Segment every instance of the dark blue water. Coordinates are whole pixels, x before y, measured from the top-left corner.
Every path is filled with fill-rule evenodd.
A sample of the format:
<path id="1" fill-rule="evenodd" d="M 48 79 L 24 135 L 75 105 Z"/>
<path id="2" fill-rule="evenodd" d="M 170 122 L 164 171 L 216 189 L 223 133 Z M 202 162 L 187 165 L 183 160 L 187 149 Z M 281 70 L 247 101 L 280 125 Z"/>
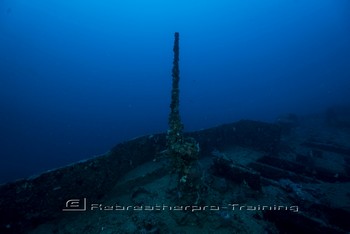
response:
<path id="1" fill-rule="evenodd" d="M 181 112 L 186 130 L 195 130 L 242 119 L 274 121 L 278 115 L 285 113 L 308 114 L 322 111 L 332 105 L 349 103 L 350 77 L 350 0 L 300 0 L 238 1 L 152 0 L 148 1 L 134 0 L 105 1 L 32 0 L 0 0 L 0 183 L 27 176 L 106 152 L 117 143 L 142 135 L 166 131 L 170 99 L 173 35 L 175 31 L 180 32 Z"/>

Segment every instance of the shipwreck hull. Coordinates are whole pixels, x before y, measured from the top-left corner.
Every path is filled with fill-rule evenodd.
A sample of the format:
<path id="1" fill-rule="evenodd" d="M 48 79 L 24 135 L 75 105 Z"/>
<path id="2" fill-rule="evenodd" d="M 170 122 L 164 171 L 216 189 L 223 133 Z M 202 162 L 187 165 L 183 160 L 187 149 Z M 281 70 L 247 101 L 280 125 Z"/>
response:
<path id="1" fill-rule="evenodd" d="M 170 204 L 183 201 L 185 194 L 181 194 L 176 188 L 176 178 L 172 175 L 169 160 L 163 157 L 166 146 L 166 134 L 157 134 L 144 136 L 119 144 L 103 155 L 43 173 L 37 176 L 5 184 L 0 186 L 0 233 L 99 233 L 104 230 L 113 233 L 169 233 L 175 230 L 184 233 L 200 232 L 206 230 L 223 233 L 297 233 L 346 233 L 350 231 L 350 194 L 350 147 L 346 143 L 350 136 L 350 132 L 343 129 L 327 129 L 323 125 L 316 127 L 305 122 L 285 135 L 280 124 L 274 124 L 245 120 L 185 134 L 196 139 L 200 147 L 200 157 L 198 161 L 202 174 L 198 175 L 203 186 L 199 197 L 203 205 L 210 204 L 224 205 L 224 201 L 234 203 L 233 210 L 223 210 L 199 212 L 153 211 L 133 212 L 107 211 L 91 201 L 103 204 L 129 204 L 136 207 L 162 201 Z M 86 212 L 64 212 L 70 199 L 85 199 L 91 203 Z M 278 210 L 281 204 L 284 210 Z M 95 226 L 98 219 L 100 226 Z M 263 209 L 264 203 L 267 208 Z"/>

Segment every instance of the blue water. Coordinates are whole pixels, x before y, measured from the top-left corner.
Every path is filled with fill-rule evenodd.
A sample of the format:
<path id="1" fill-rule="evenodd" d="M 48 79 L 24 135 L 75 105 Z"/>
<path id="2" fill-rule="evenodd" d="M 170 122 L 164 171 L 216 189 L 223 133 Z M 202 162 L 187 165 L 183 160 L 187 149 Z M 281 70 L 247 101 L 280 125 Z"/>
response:
<path id="1" fill-rule="evenodd" d="M 321 111 L 332 105 L 349 103 L 350 77 L 350 0 L 265 0 L 234 1 L 230 0 L 167 0 L 114 0 L 93 1 L 89 0 L 0 0 L 0 183 L 24 177 L 106 152 L 117 143 L 142 135 L 166 131 L 170 99 L 173 36 L 175 31 L 180 32 L 180 62 L 181 114 L 186 130 L 196 130 L 242 119 L 274 121 L 278 115 L 285 113 L 309 114 Z"/>

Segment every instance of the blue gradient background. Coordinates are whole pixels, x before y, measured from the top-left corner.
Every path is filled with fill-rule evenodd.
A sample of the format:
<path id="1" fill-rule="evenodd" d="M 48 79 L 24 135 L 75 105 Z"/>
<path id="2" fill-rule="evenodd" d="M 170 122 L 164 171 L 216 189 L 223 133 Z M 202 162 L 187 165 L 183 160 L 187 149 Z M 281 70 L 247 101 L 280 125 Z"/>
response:
<path id="1" fill-rule="evenodd" d="M 142 135 L 166 131 L 170 99 L 173 35 L 175 31 L 180 32 L 181 115 L 187 131 L 196 130 L 242 119 L 274 121 L 278 115 L 289 112 L 300 114 L 310 114 L 321 111 L 330 106 L 349 103 L 350 77 L 350 0 L 267 0 L 204 0 L 200 1 L 188 0 L 117 0 L 86 1 L 70 0 L 0 0 L 0 183 L 35 174 L 106 152 L 117 143 Z"/>

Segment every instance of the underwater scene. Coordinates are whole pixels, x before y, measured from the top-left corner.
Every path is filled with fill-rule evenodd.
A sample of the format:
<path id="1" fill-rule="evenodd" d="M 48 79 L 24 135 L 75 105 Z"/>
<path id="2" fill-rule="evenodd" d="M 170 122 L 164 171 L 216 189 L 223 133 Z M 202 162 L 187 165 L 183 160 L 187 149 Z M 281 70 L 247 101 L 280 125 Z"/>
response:
<path id="1" fill-rule="evenodd" d="M 271 234 L 314 233 L 347 234 L 350 230 L 350 0 L 290 0 L 248 1 L 228 0 L 167 0 L 72 1 L 62 0 L 0 0 L 0 233 L 60 234 L 77 233 L 141 234 L 232 233 L 267 233 Z"/>

